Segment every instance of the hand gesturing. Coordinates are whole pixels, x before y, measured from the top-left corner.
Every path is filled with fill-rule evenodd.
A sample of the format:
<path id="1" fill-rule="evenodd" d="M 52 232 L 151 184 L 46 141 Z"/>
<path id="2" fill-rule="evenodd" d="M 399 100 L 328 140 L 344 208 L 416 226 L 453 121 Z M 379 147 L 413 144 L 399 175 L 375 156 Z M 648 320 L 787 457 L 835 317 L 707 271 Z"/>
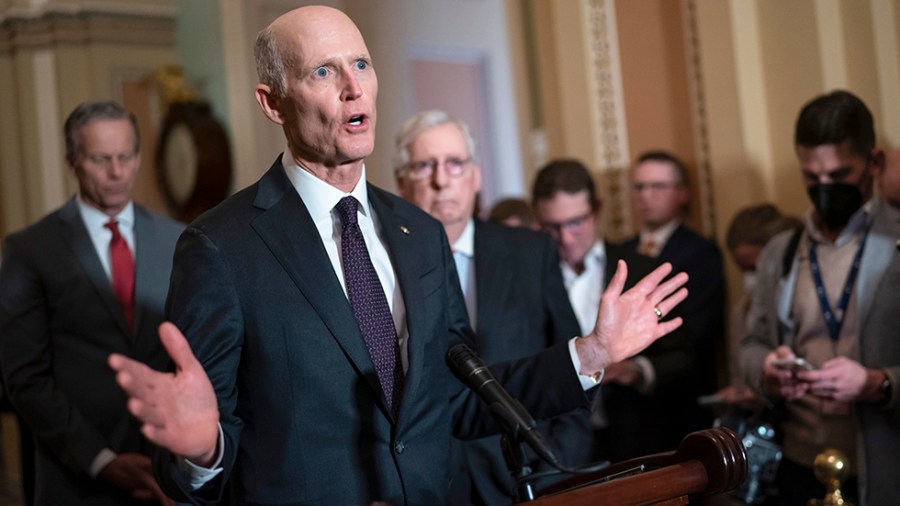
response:
<path id="1" fill-rule="evenodd" d="M 662 318 L 687 297 L 687 289 L 682 287 L 688 280 L 687 274 L 680 273 L 663 282 L 673 267 L 666 263 L 654 270 L 626 292 L 622 292 L 627 276 L 627 265 L 619 259 L 616 271 L 601 299 L 596 326 L 590 335 L 576 341 L 576 347 L 581 363 L 581 373 L 588 375 L 635 355 L 658 339 L 679 327 L 682 323 L 681 317 L 663 322 Z"/>
<path id="2" fill-rule="evenodd" d="M 152 442 L 201 466 L 207 466 L 212 463 L 218 439 L 218 406 L 213 388 L 202 366 L 194 356 L 185 337 L 173 324 L 166 322 L 159 327 L 159 335 L 162 343 L 175 365 L 175 373 L 169 373 L 156 371 L 141 363 L 119 354 L 111 354 L 108 360 L 109 365 L 116 373 L 116 380 L 129 396 L 128 410 L 142 422 L 141 432 Z"/>

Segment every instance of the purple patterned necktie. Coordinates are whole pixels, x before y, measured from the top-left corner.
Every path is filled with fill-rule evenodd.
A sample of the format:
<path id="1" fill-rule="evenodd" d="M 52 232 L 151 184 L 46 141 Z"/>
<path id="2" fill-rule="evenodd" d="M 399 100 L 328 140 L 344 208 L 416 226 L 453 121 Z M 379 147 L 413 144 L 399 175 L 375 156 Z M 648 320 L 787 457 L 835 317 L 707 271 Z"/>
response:
<path id="1" fill-rule="evenodd" d="M 352 195 L 341 199 L 335 207 L 342 223 L 341 248 L 343 268 L 348 297 L 361 333 L 375 366 L 382 389 L 394 415 L 398 414 L 404 378 L 396 330 L 383 288 L 372 263 L 357 220 L 358 202 Z"/>

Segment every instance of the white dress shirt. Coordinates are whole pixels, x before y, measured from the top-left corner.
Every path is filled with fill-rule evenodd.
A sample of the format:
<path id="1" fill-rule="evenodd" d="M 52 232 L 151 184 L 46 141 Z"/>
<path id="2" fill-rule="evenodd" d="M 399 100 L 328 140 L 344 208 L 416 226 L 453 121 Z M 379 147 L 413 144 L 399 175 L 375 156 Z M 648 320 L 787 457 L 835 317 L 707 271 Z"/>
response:
<path id="1" fill-rule="evenodd" d="M 358 221 L 369 255 L 385 293 L 393 318 L 398 337 L 404 373 L 408 370 L 407 344 L 409 335 L 407 327 L 405 306 L 387 249 L 379 219 L 372 210 L 368 200 L 365 166 L 356 185 L 350 193 L 346 193 L 323 181 L 297 165 L 286 150 L 282 160 L 287 176 L 303 201 L 318 231 L 337 277 L 346 295 L 347 291 L 342 265 L 341 252 L 341 233 L 342 227 L 340 218 L 334 208 L 342 198 L 349 195 L 354 197 L 359 202 Z"/>
<path id="2" fill-rule="evenodd" d="M 598 239 L 585 255 L 584 262 L 584 271 L 579 274 L 565 261 L 560 262 L 563 279 L 571 305 L 576 315 L 582 334 L 587 335 L 594 329 L 598 313 L 600 299 L 605 286 L 605 276 L 606 254 L 603 239 Z"/>

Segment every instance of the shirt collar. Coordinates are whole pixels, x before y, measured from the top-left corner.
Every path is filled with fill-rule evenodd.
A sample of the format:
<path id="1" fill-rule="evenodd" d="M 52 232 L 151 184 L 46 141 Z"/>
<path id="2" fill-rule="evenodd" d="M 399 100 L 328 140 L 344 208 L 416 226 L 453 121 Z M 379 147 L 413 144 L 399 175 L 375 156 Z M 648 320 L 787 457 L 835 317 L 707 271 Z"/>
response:
<path id="1" fill-rule="evenodd" d="M 324 220 L 331 221 L 332 217 L 331 211 L 343 197 L 350 195 L 356 198 L 360 204 L 359 209 L 363 214 L 371 219 L 367 192 L 365 164 L 363 167 L 360 179 L 349 194 L 344 192 L 320 179 L 298 165 L 291 154 L 290 149 L 286 148 L 282 156 L 282 164 L 290 181 L 302 200 L 315 223 Z"/>
<path id="2" fill-rule="evenodd" d="M 833 243 L 835 246 L 839 247 L 845 244 L 864 231 L 870 223 L 874 204 L 874 198 L 870 198 L 863 206 L 854 213 Z M 805 215 L 805 228 L 810 237 L 817 242 L 829 244 L 831 241 L 825 238 L 816 226 L 814 216 L 814 209 L 808 209 Z"/>
<path id="3" fill-rule="evenodd" d="M 652 231 L 643 228 L 640 233 L 640 244 L 645 243 L 648 239 L 652 239 L 654 245 L 657 252 L 659 252 L 683 221 L 679 217 Z"/>
<path id="4" fill-rule="evenodd" d="M 605 267 L 606 256 L 605 251 L 605 243 L 603 239 L 597 239 L 585 255 L 583 262 L 584 264 L 584 271 L 580 274 L 576 274 L 575 270 L 565 261 L 560 260 L 560 264 L 563 277 L 567 287 L 577 278 L 587 275 L 592 272 L 600 266 Z"/>
<path id="5" fill-rule="evenodd" d="M 605 261 L 606 257 L 605 250 L 605 243 L 603 239 L 598 239 L 591 248 L 586 255 L 585 260 L 586 265 L 589 261 L 595 264 L 599 264 Z"/>
<path id="6" fill-rule="evenodd" d="M 85 202 L 79 193 L 76 197 L 76 201 L 80 215 L 86 226 L 90 230 L 101 230 L 112 218 L 95 207 Z M 134 224 L 134 209 L 133 202 L 129 201 L 123 209 L 118 214 L 113 217 L 118 223 L 120 228 L 133 228 Z"/>
<path id="7" fill-rule="evenodd" d="M 453 253 L 460 253 L 470 258 L 474 257 L 474 219 L 470 219 L 467 223 L 462 233 L 452 246 Z"/>

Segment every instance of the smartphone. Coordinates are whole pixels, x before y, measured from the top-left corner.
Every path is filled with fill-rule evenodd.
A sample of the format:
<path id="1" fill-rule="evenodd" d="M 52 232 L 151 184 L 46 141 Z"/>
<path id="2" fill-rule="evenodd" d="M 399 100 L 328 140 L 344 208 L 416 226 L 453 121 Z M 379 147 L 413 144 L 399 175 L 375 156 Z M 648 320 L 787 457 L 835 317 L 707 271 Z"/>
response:
<path id="1" fill-rule="evenodd" d="M 713 394 L 708 395 L 702 395 L 697 398 L 697 403 L 701 406 L 720 406 L 726 404 L 725 399 L 721 396 Z"/>
<path id="2" fill-rule="evenodd" d="M 799 358 L 788 358 L 772 360 L 771 364 L 776 368 L 797 371 L 805 370 L 810 371 L 817 369 L 813 365 L 806 360 L 798 357 Z"/>

